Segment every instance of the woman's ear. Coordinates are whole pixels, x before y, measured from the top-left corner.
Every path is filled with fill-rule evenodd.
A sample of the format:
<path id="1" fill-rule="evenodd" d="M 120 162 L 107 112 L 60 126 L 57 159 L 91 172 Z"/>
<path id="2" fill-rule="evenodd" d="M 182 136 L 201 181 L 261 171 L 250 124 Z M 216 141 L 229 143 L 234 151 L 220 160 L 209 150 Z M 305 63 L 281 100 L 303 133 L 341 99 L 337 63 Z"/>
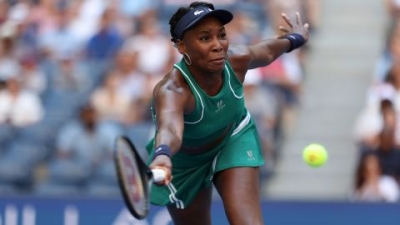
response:
<path id="1" fill-rule="evenodd" d="M 176 47 L 178 50 L 180 54 L 182 54 L 186 53 L 186 49 L 184 44 L 183 41 L 179 40 L 178 40 L 175 45 L 176 45 Z"/>

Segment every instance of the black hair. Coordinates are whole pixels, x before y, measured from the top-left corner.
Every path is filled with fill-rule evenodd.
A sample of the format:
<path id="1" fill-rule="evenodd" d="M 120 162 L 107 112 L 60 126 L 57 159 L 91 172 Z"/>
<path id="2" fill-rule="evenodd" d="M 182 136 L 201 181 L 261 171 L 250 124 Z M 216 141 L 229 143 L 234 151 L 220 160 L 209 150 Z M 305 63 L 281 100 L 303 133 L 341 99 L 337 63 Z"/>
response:
<path id="1" fill-rule="evenodd" d="M 366 159 L 369 157 L 377 157 L 376 153 L 372 151 L 368 151 L 364 153 L 360 155 L 360 156 L 358 159 L 358 164 L 356 168 L 356 172 L 354 182 L 354 187 L 357 191 L 358 190 L 364 185 L 366 179 L 364 174 L 366 169 Z"/>
<path id="2" fill-rule="evenodd" d="M 195 8 L 199 6 L 205 6 L 213 10 L 214 10 L 214 6 L 212 3 L 206 2 L 199 2 L 195 1 L 197 2 L 193 2 L 188 6 L 190 7 L 180 7 L 172 16 L 169 21 L 170 28 L 171 40 L 174 43 L 176 43 L 179 39 L 174 33 L 176 26 L 179 21 L 186 13 Z"/>

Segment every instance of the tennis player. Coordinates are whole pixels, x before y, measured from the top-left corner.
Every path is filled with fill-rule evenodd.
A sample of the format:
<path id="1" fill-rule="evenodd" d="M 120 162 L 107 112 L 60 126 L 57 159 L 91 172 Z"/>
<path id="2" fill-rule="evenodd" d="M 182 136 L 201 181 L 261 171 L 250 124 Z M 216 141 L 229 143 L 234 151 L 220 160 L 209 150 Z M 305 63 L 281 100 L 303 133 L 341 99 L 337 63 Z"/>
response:
<path id="1" fill-rule="evenodd" d="M 211 3 L 195 2 L 188 7 L 180 7 L 169 21 L 172 40 L 183 59 L 155 86 L 153 93 L 152 112 L 156 127 L 155 137 L 147 146 L 150 156 L 150 168 L 164 168 L 167 172 L 167 178 L 157 185 L 152 185 L 151 196 L 151 204 L 167 206 L 174 223 L 178 225 L 204 225 L 211 224 L 210 210 L 213 184 L 220 195 L 230 224 L 247 225 L 263 225 L 260 203 L 259 178 L 259 166 L 264 163 L 255 125 L 244 105 L 243 84 L 247 70 L 268 65 L 283 53 L 299 48 L 308 41 L 308 23 L 304 25 L 298 13 L 294 21 L 286 15 L 281 14 L 289 27 L 280 27 L 284 35 L 277 38 L 263 41 L 252 46 L 230 46 L 224 26 L 233 19 L 232 13 L 226 10 L 215 9 Z"/>

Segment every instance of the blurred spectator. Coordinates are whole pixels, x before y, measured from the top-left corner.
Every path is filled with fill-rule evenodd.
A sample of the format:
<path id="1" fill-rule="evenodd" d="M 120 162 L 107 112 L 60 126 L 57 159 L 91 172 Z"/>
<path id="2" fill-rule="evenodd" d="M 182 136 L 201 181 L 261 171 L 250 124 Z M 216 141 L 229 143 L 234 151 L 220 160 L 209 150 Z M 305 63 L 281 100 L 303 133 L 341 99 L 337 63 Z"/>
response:
<path id="1" fill-rule="evenodd" d="M 261 69 L 264 83 L 275 95 L 278 100 L 279 104 L 279 112 L 281 115 L 280 123 L 282 122 L 281 126 L 285 129 L 290 129 L 293 125 L 296 114 L 296 110 L 299 103 L 303 78 L 303 73 L 299 61 L 295 54 L 286 54 L 281 56 L 269 65 Z"/>
<path id="2" fill-rule="evenodd" d="M 395 140 L 396 122 L 397 122 L 395 113 L 393 107 L 390 102 L 384 102 L 383 110 L 384 118 L 384 126 L 380 134 L 379 139 L 379 144 L 376 150 L 375 150 L 381 164 L 383 174 L 389 175 L 395 177 L 400 182 L 400 153 L 399 149 L 395 145 Z"/>
<path id="3" fill-rule="evenodd" d="M 116 60 L 114 72 L 118 75 L 118 92 L 122 94 L 127 96 L 130 100 L 131 104 L 133 104 L 132 109 L 129 114 L 131 123 L 135 123 L 144 120 L 148 113 L 149 103 L 151 96 L 151 90 L 152 90 L 150 77 L 142 73 L 138 68 L 138 52 L 132 52 L 128 50 L 122 49 L 118 54 Z"/>
<path id="4" fill-rule="evenodd" d="M 5 1 L 0 1 L 0 25 L 2 25 L 7 19 L 9 7 L 9 4 Z"/>
<path id="5" fill-rule="evenodd" d="M 382 82 L 390 69 L 395 62 L 399 62 L 400 60 L 400 24 L 399 20 L 397 20 L 392 23 L 392 25 L 389 29 L 387 36 L 387 40 L 386 45 L 380 57 L 377 61 L 375 68 L 374 75 L 373 73 L 374 82 Z"/>
<path id="6" fill-rule="evenodd" d="M 46 76 L 39 66 L 37 65 L 38 63 L 34 56 L 25 56 L 20 60 L 21 70 L 20 74 L 21 84 L 23 88 L 34 93 L 38 95 L 40 95 L 46 90 L 47 86 L 47 78 Z"/>
<path id="7" fill-rule="evenodd" d="M 400 181 L 400 151 L 395 144 L 395 134 L 397 125 L 397 121 L 396 114 L 393 104 L 390 100 L 385 99 L 381 101 L 381 110 L 382 116 L 383 126 L 379 134 L 376 146 L 365 146 L 362 153 L 365 154 L 372 152 L 378 157 L 381 167 L 383 174 L 388 175 L 394 177 L 398 181 Z"/>
<path id="8" fill-rule="evenodd" d="M 88 89 L 91 85 L 91 80 L 85 72 L 79 65 L 75 56 L 69 54 L 65 54 L 60 56 L 57 60 L 54 70 L 51 86 L 54 90 L 65 92 L 82 92 Z"/>
<path id="9" fill-rule="evenodd" d="M 356 201 L 379 202 L 395 202 L 399 200 L 399 187 L 394 178 L 390 176 L 383 174 L 380 166 L 379 159 L 373 154 L 368 154 L 360 159 L 359 164 L 356 171 L 355 184 L 355 189 L 351 199 Z"/>
<path id="10" fill-rule="evenodd" d="M 393 97 L 393 102 L 396 112 L 400 113 L 400 61 L 397 63 L 393 63 L 393 64 L 389 70 L 385 78 L 385 82 L 392 86 L 394 90 Z"/>
<path id="11" fill-rule="evenodd" d="M 116 54 L 120 48 L 123 42 L 122 36 L 116 28 L 115 23 L 116 11 L 112 8 L 108 8 L 102 15 L 100 22 L 99 28 L 97 32 L 89 41 L 86 48 L 86 54 L 89 60 L 96 60 L 102 62 L 102 61 L 111 60 Z"/>
<path id="12" fill-rule="evenodd" d="M 384 82 L 372 85 L 369 89 L 367 97 L 366 105 L 358 119 L 356 130 L 359 139 L 366 140 L 373 136 L 376 136 L 378 132 L 382 129 L 383 124 L 382 120 L 381 107 L 381 101 L 386 99 L 391 101 L 393 105 L 396 112 L 397 117 L 400 118 L 400 64 L 395 62 L 391 67 L 385 77 Z M 396 131 L 396 135 L 395 142 L 397 146 L 400 146 L 400 124 L 397 124 Z"/>
<path id="13" fill-rule="evenodd" d="M 49 27 L 44 31 L 40 33 L 39 38 L 39 46 L 44 56 L 52 60 L 58 58 L 63 55 L 68 54 L 73 55 L 77 55 L 80 53 L 82 44 L 76 36 L 75 32 L 70 28 L 71 20 L 71 12 L 69 8 L 61 8 L 56 10 L 55 15 L 50 19 L 54 19 L 54 24 L 50 27 Z"/>
<path id="14" fill-rule="evenodd" d="M 31 1 L 24 0 L 22 1 L 17 1 L 12 4 L 9 10 L 8 16 L 8 20 L 18 23 L 23 23 L 27 21 L 28 19 L 31 8 L 31 5 L 34 3 Z"/>
<path id="15" fill-rule="evenodd" d="M 274 152 L 275 148 L 274 143 L 275 134 L 274 134 L 276 123 L 278 108 L 277 99 L 266 89 L 261 85 L 262 83 L 261 73 L 259 69 L 248 70 L 244 83 L 244 91 L 246 107 L 248 109 L 258 126 L 258 130 L 264 157 L 264 158 L 267 163 L 265 164 L 266 168 L 270 170 L 273 167 L 275 158 Z"/>
<path id="16" fill-rule="evenodd" d="M 160 26 L 159 21 L 152 17 L 145 20 L 140 21 L 139 32 L 137 35 L 132 37 L 128 39 L 124 47 L 126 49 L 129 51 L 133 51 L 138 53 L 138 70 L 153 79 L 155 84 L 171 67 L 174 63 L 178 61 L 176 57 L 177 55 L 175 50 L 172 44 L 168 38 L 160 32 Z"/>
<path id="17" fill-rule="evenodd" d="M 34 55 L 38 56 L 39 51 L 38 50 L 38 43 L 37 28 L 35 24 L 31 22 L 29 18 L 31 11 L 30 12 L 32 3 L 25 1 L 19 1 L 19 2 L 11 6 L 9 16 L 7 23 L 12 23 L 13 27 L 12 37 L 14 42 L 14 54 L 18 57 L 22 57 L 26 55 Z"/>
<path id="18" fill-rule="evenodd" d="M 71 1 L 65 1 L 70 4 L 68 5 L 72 11 L 71 28 L 72 32 L 76 35 L 77 40 L 82 43 L 86 43 L 96 32 L 98 30 L 100 21 L 103 13 L 109 5 L 110 1 L 98 0 L 75 0 Z"/>
<path id="19" fill-rule="evenodd" d="M 16 59 L 16 53 L 15 48 L 16 44 L 14 39 L 16 32 L 16 28 L 14 23 L 7 22 L 0 27 L 0 79 L 6 79 L 11 76 L 13 76 L 19 73 L 19 65 Z"/>
<path id="20" fill-rule="evenodd" d="M 272 22 L 272 27 L 275 29 L 281 25 L 284 25 L 284 21 L 282 20 L 281 13 L 285 13 L 285 14 L 290 16 L 294 16 L 297 11 L 302 15 L 303 22 L 309 23 L 311 31 L 315 31 L 318 27 L 320 22 L 321 0 L 288 0 L 284 1 L 276 0 L 270 0 L 266 2 L 267 13 L 269 18 Z"/>
<path id="21" fill-rule="evenodd" d="M 269 84 L 273 85 L 279 92 L 283 98 L 284 105 L 290 107 L 296 105 L 298 102 L 301 89 L 301 85 L 303 80 L 303 74 L 298 60 L 296 56 L 292 54 L 283 55 L 268 66 L 262 68 L 263 80 Z"/>
<path id="22" fill-rule="evenodd" d="M 363 148 L 371 149 L 376 147 L 379 141 L 379 134 L 383 128 L 383 116 L 382 112 L 383 101 L 388 101 L 393 102 L 396 91 L 392 85 L 388 83 L 382 83 L 371 86 L 368 91 L 366 103 L 364 107 L 358 116 L 355 126 L 355 130 L 356 140 L 363 150 Z"/>
<path id="23" fill-rule="evenodd" d="M 132 18 L 136 18 L 140 17 L 144 14 L 151 10 L 155 9 L 157 6 L 158 0 L 134 0 L 136 1 L 128 0 L 118 0 L 119 8 L 120 12 L 125 16 Z"/>
<path id="24" fill-rule="evenodd" d="M 241 10 L 236 10 L 234 14 L 234 18 L 226 27 L 229 38 L 230 43 L 235 44 L 252 44 L 256 42 L 257 40 L 261 38 L 260 35 L 260 29 L 259 25 L 256 20 L 250 16 L 247 12 L 239 11 Z"/>
<path id="25" fill-rule="evenodd" d="M 119 89 L 118 91 L 119 79 L 118 74 L 111 72 L 106 76 L 103 84 L 95 90 L 91 96 L 91 103 L 98 113 L 99 119 L 102 120 L 109 120 L 118 122 L 124 124 L 130 123 L 130 114 L 134 114 L 131 108 L 131 98 L 127 95 L 123 94 Z"/>
<path id="26" fill-rule="evenodd" d="M 388 14 L 389 15 L 394 18 L 400 16 L 400 1 L 398 0 L 384 0 L 384 2 L 386 6 Z"/>
<path id="27" fill-rule="evenodd" d="M 284 1 L 278 0 L 270 0 L 268 1 L 267 2 L 267 13 L 271 22 L 271 27 L 272 25 L 273 29 L 277 29 L 280 25 L 284 25 L 284 21 L 282 19 L 281 14 L 284 13 L 287 15 L 291 16 L 295 15 L 296 12 L 301 12 L 301 2 L 303 1 L 297 0 L 288 0 Z"/>
<path id="28" fill-rule="evenodd" d="M 310 27 L 310 31 L 312 32 L 316 31 L 319 27 L 320 23 L 321 11 L 321 0 L 304 0 L 302 1 L 298 0 L 300 1 L 302 5 L 302 9 L 303 21 L 309 23 Z"/>
<path id="29" fill-rule="evenodd" d="M 20 85 L 20 80 L 15 77 L 10 77 L 6 82 L 6 89 L 0 92 L 0 123 L 9 123 L 14 126 L 21 127 L 29 125 L 37 122 L 41 120 L 43 116 L 43 111 L 42 104 L 40 98 L 36 94 L 23 90 Z"/>
<path id="30" fill-rule="evenodd" d="M 56 29 L 57 25 L 57 17 L 59 10 L 57 6 L 58 1 L 52 0 L 40 0 L 39 2 L 32 7 L 28 20 L 29 23 L 36 27 L 36 31 L 39 36 L 47 32 L 49 32 Z"/>
<path id="31" fill-rule="evenodd" d="M 1 51 L 1 47 L 0 50 L 0 81 L 4 81 L 11 77 L 15 76 L 20 73 L 20 67 L 17 60 L 16 60 L 12 58 L 2 58 Z"/>
<path id="32" fill-rule="evenodd" d="M 116 124 L 100 122 L 96 110 L 89 104 L 81 107 L 79 114 L 79 120 L 75 121 L 71 121 L 62 128 L 58 134 L 56 146 L 56 154 L 51 161 L 49 166 L 50 180 L 68 184 L 84 185 L 88 180 L 98 165 L 102 162 L 103 158 L 108 158 L 113 146 L 115 137 L 123 132 L 121 130 Z"/>
<path id="33" fill-rule="evenodd" d="M 98 121 L 98 115 L 95 109 L 89 104 L 82 107 L 79 113 L 79 120 L 67 123 L 59 132 L 56 146 L 58 155 L 57 156 L 61 158 L 67 158 L 85 161 L 92 165 L 97 165 L 105 153 L 107 154 L 113 150 L 114 137 L 121 132 L 116 124 Z"/>

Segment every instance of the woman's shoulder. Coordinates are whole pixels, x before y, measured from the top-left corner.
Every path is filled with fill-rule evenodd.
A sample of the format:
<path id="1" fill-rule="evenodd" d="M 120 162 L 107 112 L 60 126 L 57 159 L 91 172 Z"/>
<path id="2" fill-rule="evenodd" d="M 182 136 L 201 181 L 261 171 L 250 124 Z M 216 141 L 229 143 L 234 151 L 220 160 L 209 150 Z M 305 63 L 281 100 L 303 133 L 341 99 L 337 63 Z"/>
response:
<path id="1" fill-rule="evenodd" d="M 235 73 L 239 80 L 243 82 L 245 74 L 247 73 L 251 59 L 251 53 L 249 47 L 245 45 L 231 45 L 228 50 L 227 54 L 227 58 L 230 65 L 232 69 Z"/>
<path id="2" fill-rule="evenodd" d="M 168 73 L 164 75 L 156 85 L 154 89 L 154 93 L 159 92 L 164 92 L 168 90 L 178 90 L 181 92 L 188 91 L 189 87 L 182 73 L 179 69 L 173 68 Z"/>

